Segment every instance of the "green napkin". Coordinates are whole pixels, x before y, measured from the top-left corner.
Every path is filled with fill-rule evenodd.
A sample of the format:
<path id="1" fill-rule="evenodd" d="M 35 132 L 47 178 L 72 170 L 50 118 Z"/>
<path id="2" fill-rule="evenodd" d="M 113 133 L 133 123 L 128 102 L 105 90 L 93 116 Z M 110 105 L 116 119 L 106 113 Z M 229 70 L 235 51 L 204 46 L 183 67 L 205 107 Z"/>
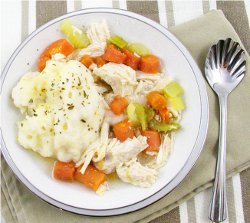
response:
<path id="1" fill-rule="evenodd" d="M 206 188 L 212 185 L 214 174 L 216 161 L 219 118 L 218 103 L 217 98 L 208 85 L 207 86 L 210 108 L 210 116 L 208 134 L 204 149 L 196 164 L 191 171 L 181 184 L 172 192 L 157 202 L 141 210 L 120 216 L 108 217 L 94 217 L 82 216 L 62 211 L 48 204 L 37 197 L 33 194 L 15 178 L 12 172 L 8 167 L 4 160 L 2 160 L 2 213 L 6 222 L 33 223 L 66 223 L 95 222 L 99 223 L 110 222 L 147 222 L 167 212 Z M 228 176 L 231 176 L 249 167 L 250 165 L 250 143 L 249 139 L 250 133 L 250 123 L 249 112 L 245 109 L 250 107 L 250 76 L 250 60 L 247 54 L 248 75 L 246 75 L 243 81 L 229 97 L 228 112 L 227 168 Z M 220 39 L 230 38 L 241 43 L 239 38 L 232 26 L 226 19 L 221 11 L 212 11 L 207 14 L 184 24 L 171 28 L 170 31 L 185 45 L 199 65 L 201 71 L 204 71 L 204 63 L 209 47 Z"/>

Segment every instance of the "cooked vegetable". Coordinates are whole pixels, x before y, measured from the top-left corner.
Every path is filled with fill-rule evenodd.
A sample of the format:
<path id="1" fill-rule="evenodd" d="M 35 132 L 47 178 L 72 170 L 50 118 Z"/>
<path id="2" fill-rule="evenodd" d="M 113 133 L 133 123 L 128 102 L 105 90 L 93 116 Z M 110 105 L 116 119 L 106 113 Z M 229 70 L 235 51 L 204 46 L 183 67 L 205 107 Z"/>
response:
<path id="1" fill-rule="evenodd" d="M 185 105 L 182 98 L 180 97 L 173 97 L 175 98 L 170 98 L 168 99 L 171 106 L 171 107 L 177 111 L 179 111 L 185 109 Z"/>
<path id="2" fill-rule="evenodd" d="M 81 58 L 80 62 L 86 66 L 88 69 L 90 65 L 94 63 L 93 59 L 88 55 L 85 55 Z"/>
<path id="3" fill-rule="evenodd" d="M 144 72 L 153 74 L 156 73 L 160 72 L 160 59 L 157 57 L 153 55 L 145 55 L 147 56 L 142 56 L 140 62 L 139 66 L 139 70 L 143 71 Z"/>
<path id="4" fill-rule="evenodd" d="M 135 103 L 135 108 L 136 106 L 135 110 L 136 114 L 141 125 L 142 130 L 146 130 L 147 128 L 147 118 L 145 108 L 144 106 L 138 103 Z"/>
<path id="5" fill-rule="evenodd" d="M 126 49 L 123 49 L 122 52 L 127 55 L 127 57 L 125 61 L 124 60 L 124 64 L 131 67 L 132 69 L 137 70 L 138 70 L 138 67 L 140 62 L 140 58 L 133 53 Z"/>
<path id="6" fill-rule="evenodd" d="M 104 57 L 100 56 L 95 58 L 94 57 L 94 61 L 97 65 L 99 67 L 104 66 L 102 65 L 106 64 L 106 61 L 102 58 Z"/>
<path id="7" fill-rule="evenodd" d="M 147 96 L 147 101 L 150 106 L 155 109 L 158 110 L 165 108 L 167 104 L 167 100 L 166 99 L 160 92 L 156 91 L 154 91 L 150 92 Z"/>
<path id="8" fill-rule="evenodd" d="M 133 131 L 131 122 L 128 121 L 128 120 L 124 120 L 114 125 L 113 129 L 115 137 L 121 141 L 122 142 L 129 138 L 133 138 L 134 136 L 134 131 Z"/>
<path id="9" fill-rule="evenodd" d="M 147 120 L 148 122 L 152 120 L 155 116 L 155 112 L 154 109 L 150 108 L 147 108 L 146 110 Z"/>
<path id="10" fill-rule="evenodd" d="M 140 56 L 150 55 L 148 54 L 150 54 L 150 50 L 147 47 L 140 43 L 132 43 L 128 45 L 127 49 L 135 53 Z"/>
<path id="11" fill-rule="evenodd" d="M 114 114 L 118 115 L 122 114 L 127 107 L 128 106 L 128 102 L 126 98 L 124 98 L 126 97 L 116 96 L 112 102 L 111 102 L 109 106 L 110 106 L 111 110 Z"/>
<path id="12" fill-rule="evenodd" d="M 136 110 L 136 108 L 135 103 L 130 103 L 127 108 L 127 112 L 128 118 L 132 123 L 133 126 L 139 126 L 140 124 L 139 118 L 138 120 L 135 110 Z"/>
<path id="13" fill-rule="evenodd" d="M 183 94 L 183 89 L 179 84 L 178 82 L 174 81 L 172 82 L 171 82 L 164 87 L 163 92 L 166 97 L 175 97 L 179 96 Z"/>
<path id="14" fill-rule="evenodd" d="M 166 108 L 161 109 L 159 110 L 159 114 L 161 118 L 162 121 L 168 123 L 170 119 L 170 114 L 168 109 Z"/>
<path id="15" fill-rule="evenodd" d="M 122 49 L 126 47 L 128 43 L 121 37 L 117 35 L 116 36 L 112 36 L 109 40 L 109 42 L 110 42 L 116 46 Z"/>
<path id="16" fill-rule="evenodd" d="M 107 61 L 117 63 L 124 63 L 124 60 L 125 62 L 127 56 L 114 46 L 115 45 L 109 44 L 103 56 L 103 58 Z"/>
<path id="17" fill-rule="evenodd" d="M 142 131 L 142 135 L 147 137 L 147 141 L 148 147 L 143 151 L 147 152 L 149 151 L 152 152 L 157 152 L 159 149 L 160 144 L 161 146 L 161 140 L 159 132 L 151 130 L 144 130 L 146 131 Z"/>
<path id="18" fill-rule="evenodd" d="M 56 161 L 54 165 L 53 174 L 54 178 L 59 180 L 68 181 L 73 181 L 74 179 L 74 175 L 76 168 L 75 169 L 75 164 L 72 162 L 66 162 Z"/>
<path id="19" fill-rule="evenodd" d="M 83 175 L 80 171 L 82 166 L 78 167 L 76 171 L 74 176 L 75 180 L 96 191 L 102 183 L 104 183 L 107 179 L 107 175 L 96 168 L 92 165 L 90 163 L 86 169 Z"/>
<path id="20" fill-rule="evenodd" d="M 64 20 L 61 25 L 60 28 L 61 32 L 63 32 L 67 37 L 70 42 L 74 47 L 75 48 L 83 48 L 87 47 L 90 43 L 90 41 L 87 36 L 86 33 L 82 32 L 83 31 L 79 29 L 71 24 L 69 20 Z"/>
<path id="21" fill-rule="evenodd" d="M 174 131 L 180 129 L 180 125 L 177 123 L 163 123 L 158 121 L 154 119 L 149 123 L 150 130 L 151 129 L 155 130 L 159 132 L 163 132 Z"/>
<path id="22" fill-rule="evenodd" d="M 46 48 L 42 54 L 40 55 L 38 63 L 38 67 L 41 72 L 45 67 L 46 65 L 46 61 L 51 59 L 51 56 L 58 53 L 65 54 L 63 55 L 67 56 L 72 53 L 74 49 L 70 43 L 65 39 L 60 39 L 54 42 Z"/>
<path id="23" fill-rule="evenodd" d="M 143 131 L 144 130 L 147 128 L 147 119 L 146 110 L 144 106 L 138 103 L 130 103 L 127 109 L 127 112 L 129 120 L 132 122 L 133 126 L 137 126 L 141 125 Z"/>

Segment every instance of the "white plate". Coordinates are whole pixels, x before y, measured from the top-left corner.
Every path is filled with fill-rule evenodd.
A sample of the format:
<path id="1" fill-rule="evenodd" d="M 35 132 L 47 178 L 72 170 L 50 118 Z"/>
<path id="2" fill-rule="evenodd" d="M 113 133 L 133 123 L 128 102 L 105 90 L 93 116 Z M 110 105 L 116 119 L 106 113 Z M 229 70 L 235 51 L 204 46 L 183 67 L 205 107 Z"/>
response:
<path id="1" fill-rule="evenodd" d="M 158 200 L 175 188 L 180 183 L 190 170 L 200 154 L 206 135 L 208 123 L 208 102 L 206 90 L 202 75 L 196 64 L 184 46 L 165 28 L 153 21 L 137 14 L 123 10 L 98 8 L 76 11 L 60 17 L 49 22 L 34 32 L 18 47 L 9 60 L 1 76 L 2 90 L 2 126 L 1 130 L 2 138 L 2 152 L 7 162 L 19 179 L 33 192 L 46 201 L 60 208 L 80 214 L 100 216 L 114 215 L 131 212 L 144 207 Z M 130 42 L 140 42 L 149 47 L 155 55 L 159 56 L 167 67 L 167 73 L 173 77 L 184 87 L 186 107 L 181 124 L 183 129 L 177 134 L 173 152 L 166 166 L 162 168 L 155 184 L 150 188 L 141 188 L 120 182 L 110 183 L 110 189 L 102 198 L 78 183 L 64 183 L 52 179 L 51 174 L 53 161 L 41 158 L 33 152 L 24 149 L 16 142 L 17 128 L 15 123 L 22 118 L 19 112 L 14 106 L 11 99 L 11 91 L 22 75 L 36 66 L 38 57 L 45 47 L 62 36 L 58 29 L 60 22 L 69 17 L 73 24 L 80 25 L 85 25 L 102 19 L 106 20 L 112 33 L 120 35 Z"/>

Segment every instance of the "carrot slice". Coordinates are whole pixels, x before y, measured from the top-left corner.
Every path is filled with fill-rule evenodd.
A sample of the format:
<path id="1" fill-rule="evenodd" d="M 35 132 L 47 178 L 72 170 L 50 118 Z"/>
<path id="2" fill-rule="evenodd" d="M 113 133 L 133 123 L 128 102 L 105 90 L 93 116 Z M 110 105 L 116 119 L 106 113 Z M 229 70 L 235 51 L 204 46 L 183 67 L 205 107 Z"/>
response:
<path id="1" fill-rule="evenodd" d="M 127 58 L 125 59 L 124 64 L 131 67 L 132 69 L 137 70 L 138 70 L 138 68 L 140 61 L 140 57 L 138 57 L 133 53 L 130 51 L 124 48 L 123 50 L 122 48 L 122 51 L 125 55 L 126 53 Z"/>
<path id="2" fill-rule="evenodd" d="M 80 62 L 88 68 L 89 68 L 90 65 L 94 63 L 93 59 L 88 55 L 84 55 L 81 59 Z"/>
<path id="3" fill-rule="evenodd" d="M 153 55 L 145 55 L 147 56 L 142 56 L 140 61 L 139 68 L 142 71 L 148 73 L 158 73 L 160 70 L 160 59 L 157 57 Z"/>
<path id="4" fill-rule="evenodd" d="M 157 91 L 154 91 L 150 92 L 147 96 L 147 101 L 149 105 L 153 108 L 157 110 L 164 109 L 166 107 L 167 103 L 167 102 L 166 98 Z"/>
<path id="5" fill-rule="evenodd" d="M 144 150 L 143 151 L 144 153 L 151 152 L 158 152 L 159 151 L 159 147 L 148 147 Z"/>
<path id="6" fill-rule="evenodd" d="M 170 114 L 168 109 L 167 108 L 163 108 L 159 110 L 159 114 L 161 118 L 162 121 L 168 123 L 170 119 Z"/>
<path id="7" fill-rule="evenodd" d="M 134 131 L 133 131 L 131 122 L 128 121 L 128 120 L 124 120 L 114 125 L 113 130 L 116 138 L 120 140 L 122 142 L 129 138 L 133 138 L 134 136 Z"/>
<path id="8" fill-rule="evenodd" d="M 44 68 L 45 68 L 47 59 L 48 60 L 51 59 L 51 56 L 58 53 L 65 54 L 63 55 L 67 56 L 72 53 L 74 49 L 72 45 L 65 39 L 60 39 L 54 42 L 46 48 L 42 54 L 40 55 L 38 63 L 38 67 L 41 72 Z"/>
<path id="9" fill-rule="evenodd" d="M 147 139 L 148 147 L 143 151 L 148 152 L 146 151 L 157 152 L 159 149 L 160 144 L 161 146 L 161 140 L 159 132 L 151 130 L 146 130 L 141 132 L 142 135 L 147 137 Z"/>
<path id="10" fill-rule="evenodd" d="M 110 103 L 110 107 L 113 113 L 117 115 L 118 115 L 122 114 L 127 107 L 128 106 L 128 102 L 126 98 L 125 97 L 117 96 L 116 96 L 112 102 Z"/>
<path id="11" fill-rule="evenodd" d="M 103 54 L 103 59 L 105 59 L 107 61 L 117 63 L 124 63 L 125 60 L 127 56 L 123 53 L 117 48 L 114 45 L 110 44 L 107 48 L 104 55 Z"/>
<path id="12" fill-rule="evenodd" d="M 78 167 L 76 171 L 74 176 L 75 180 L 96 191 L 102 183 L 106 181 L 107 179 L 107 175 L 96 168 L 91 164 L 86 168 L 86 169 L 83 175 L 80 171 L 80 170 L 82 166 Z"/>
<path id="13" fill-rule="evenodd" d="M 102 58 L 104 57 L 100 56 L 95 58 L 94 57 L 94 61 L 97 65 L 99 67 L 104 66 L 102 65 L 106 64 L 106 61 Z"/>
<path id="14" fill-rule="evenodd" d="M 54 178 L 59 180 L 68 181 L 73 181 L 74 179 L 75 168 L 75 164 L 72 162 L 66 162 L 56 161 L 54 165 L 53 174 Z"/>

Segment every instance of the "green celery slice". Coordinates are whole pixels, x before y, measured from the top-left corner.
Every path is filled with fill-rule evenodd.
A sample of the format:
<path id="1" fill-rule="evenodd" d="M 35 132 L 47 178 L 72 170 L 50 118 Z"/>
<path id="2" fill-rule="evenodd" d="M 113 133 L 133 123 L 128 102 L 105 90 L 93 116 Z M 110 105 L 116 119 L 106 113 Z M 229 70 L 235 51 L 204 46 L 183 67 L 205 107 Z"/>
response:
<path id="1" fill-rule="evenodd" d="M 71 24 L 69 20 L 67 19 L 63 21 L 60 26 L 60 31 L 64 33 L 67 37 L 70 42 L 74 47 L 74 48 L 79 49 L 87 47 L 90 43 L 90 41 L 85 32 L 83 32 Z"/>
<path id="2" fill-rule="evenodd" d="M 149 49 L 147 47 L 142 44 L 138 43 L 130 43 L 127 47 L 127 49 L 139 55 L 139 56 L 143 56 L 151 54 Z"/>
<path id="3" fill-rule="evenodd" d="M 155 112 L 153 108 L 147 108 L 146 110 L 147 120 L 148 122 L 152 120 L 154 118 L 155 114 Z"/>
<path id="4" fill-rule="evenodd" d="M 133 126 L 140 126 L 141 124 L 142 130 L 146 130 L 147 128 L 147 119 L 146 110 L 144 106 L 138 103 L 130 103 L 127 108 L 127 112 L 128 118 L 132 123 Z"/>
<path id="5" fill-rule="evenodd" d="M 138 119 L 135 111 L 136 109 L 136 107 L 134 103 L 130 103 L 127 108 L 127 112 L 128 118 L 132 123 L 133 126 L 139 126 L 140 124 L 139 120 Z"/>
<path id="6" fill-rule="evenodd" d="M 163 88 L 163 92 L 166 97 L 174 97 L 181 96 L 183 93 L 183 89 L 178 82 L 174 81 L 172 82 L 171 82 L 168 84 Z"/>
<path id="7" fill-rule="evenodd" d="M 109 40 L 109 42 L 110 42 L 118 47 L 122 49 L 126 47 L 128 44 L 123 38 L 117 35 L 116 36 L 112 36 Z"/>
<path id="8" fill-rule="evenodd" d="M 185 105 L 183 99 L 180 97 L 175 97 L 173 98 L 169 98 L 168 100 L 172 108 L 176 110 L 177 111 L 183 110 L 185 109 Z"/>
<path id="9" fill-rule="evenodd" d="M 147 129 L 147 118 L 145 108 L 144 106 L 138 103 L 135 103 L 135 107 L 136 107 L 135 111 L 137 116 L 139 120 L 143 131 Z"/>
<path id="10" fill-rule="evenodd" d="M 175 131 L 179 129 L 180 129 L 180 125 L 177 123 L 163 123 L 158 121 L 154 119 L 149 122 L 149 126 L 150 128 L 159 132 L 166 132 L 164 133 L 171 131 Z"/>

